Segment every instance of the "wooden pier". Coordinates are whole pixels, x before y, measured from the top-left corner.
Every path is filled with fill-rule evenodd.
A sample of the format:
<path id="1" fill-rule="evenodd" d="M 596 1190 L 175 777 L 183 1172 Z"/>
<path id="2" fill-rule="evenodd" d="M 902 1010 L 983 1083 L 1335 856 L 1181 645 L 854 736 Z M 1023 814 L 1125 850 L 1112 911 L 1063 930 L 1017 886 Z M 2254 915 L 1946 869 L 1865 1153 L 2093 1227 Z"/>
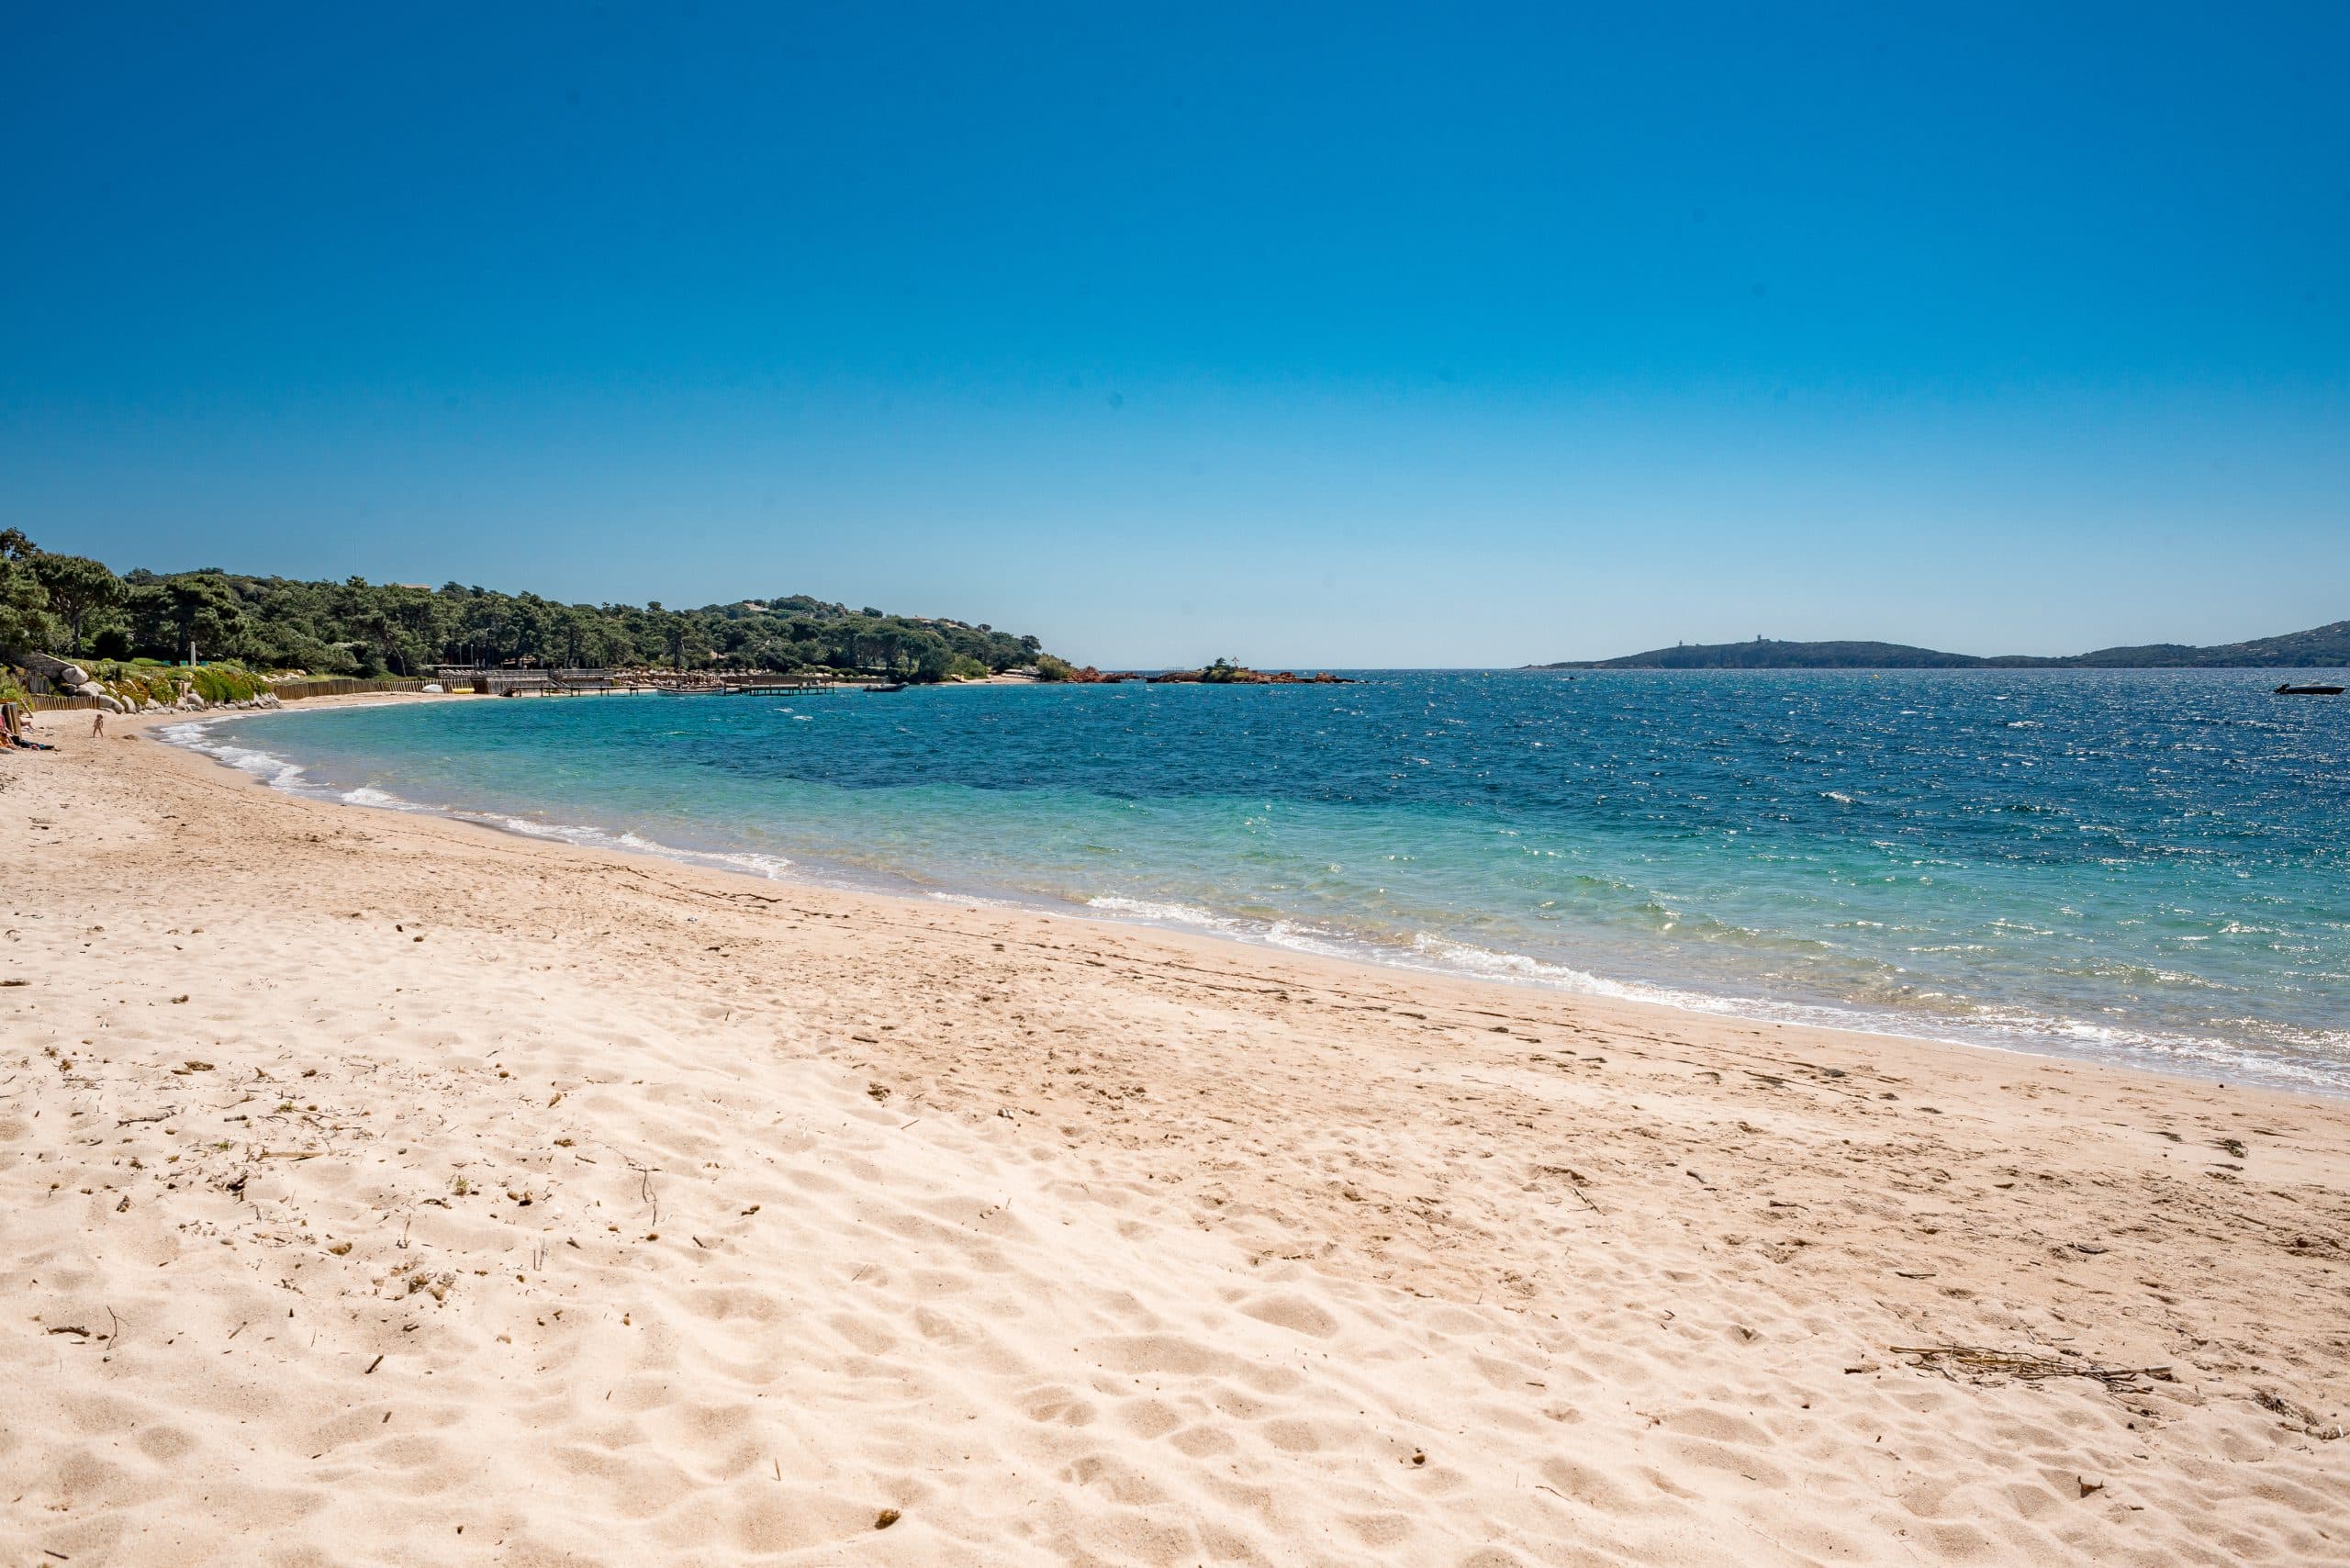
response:
<path id="1" fill-rule="evenodd" d="M 808 694 L 834 692 L 854 689 L 857 683 L 783 678 L 728 683 L 726 689 L 729 695 Z"/>
<path id="2" fill-rule="evenodd" d="M 441 682 L 451 690 L 469 690 L 485 695 L 563 695 L 647 689 L 650 684 L 643 678 L 599 668 L 498 667 L 443 666 L 436 672 Z"/>
<path id="3" fill-rule="evenodd" d="M 873 682 L 766 675 L 723 677 L 714 683 L 687 684 L 655 683 L 651 689 L 672 696 L 809 695 L 835 693 L 869 689 Z"/>

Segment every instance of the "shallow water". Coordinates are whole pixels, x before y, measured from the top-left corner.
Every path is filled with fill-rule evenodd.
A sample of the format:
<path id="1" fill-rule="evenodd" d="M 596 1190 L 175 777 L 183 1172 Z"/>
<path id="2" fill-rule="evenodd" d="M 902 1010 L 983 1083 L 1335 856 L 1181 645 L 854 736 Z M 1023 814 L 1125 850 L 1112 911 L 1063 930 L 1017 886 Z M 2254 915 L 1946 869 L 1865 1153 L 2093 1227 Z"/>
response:
<path id="1" fill-rule="evenodd" d="M 2301 1087 L 2350 1088 L 2350 701 L 2270 697 L 2273 671 L 1715 673 L 1394 672 L 1340 688 L 1012 687 L 786 698 L 602 698 L 292 711 L 175 727 L 176 735 L 286 788 L 376 805 L 448 811 L 550 836 L 662 851 L 768 875 L 1017 902 L 1208 930 L 1268 944 L 1744 1014 L 2081 1054 Z"/>

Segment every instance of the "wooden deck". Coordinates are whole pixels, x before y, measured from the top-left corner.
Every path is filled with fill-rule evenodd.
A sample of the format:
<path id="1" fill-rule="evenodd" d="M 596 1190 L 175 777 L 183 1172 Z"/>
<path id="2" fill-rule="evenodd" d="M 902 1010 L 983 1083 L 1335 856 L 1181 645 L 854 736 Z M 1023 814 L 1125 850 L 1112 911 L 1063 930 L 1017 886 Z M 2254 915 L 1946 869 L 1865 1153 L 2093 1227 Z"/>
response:
<path id="1" fill-rule="evenodd" d="M 755 678 L 723 681 L 718 685 L 676 686 L 655 685 L 652 689 L 672 696 L 797 695 L 828 693 L 857 689 L 871 683 L 866 682 L 795 679 L 786 678 Z"/>

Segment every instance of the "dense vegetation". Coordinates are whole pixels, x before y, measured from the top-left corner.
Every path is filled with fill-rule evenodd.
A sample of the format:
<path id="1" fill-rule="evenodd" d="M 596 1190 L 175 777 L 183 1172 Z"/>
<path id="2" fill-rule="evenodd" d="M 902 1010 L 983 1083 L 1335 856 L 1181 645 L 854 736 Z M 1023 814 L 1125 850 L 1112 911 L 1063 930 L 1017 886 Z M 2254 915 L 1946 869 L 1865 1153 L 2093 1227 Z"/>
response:
<path id="1" fill-rule="evenodd" d="M 416 675 L 442 664 L 870 670 L 920 681 L 978 676 L 1037 663 L 1039 641 L 949 619 L 895 616 L 791 595 L 679 610 L 660 606 L 568 604 L 452 583 L 438 588 L 364 581 L 318 582 L 236 575 L 214 568 L 170 574 L 136 570 L 118 576 L 98 561 L 42 551 L 17 531 L 0 532 L 0 651 L 49 653 L 84 660 L 229 658 L 253 667 L 339 676 Z"/>
<path id="2" fill-rule="evenodd" d="M 1613 668 L 1960 668 L 2350 667 L 2350 620 L 2298 633 L 2210 647 L 2172 644 L 2109 648 L 2064 657 L 2007 655 L 1986 657 L 1875 642 L 1782 642 L 1759 638 L 1750 643 L 1675 646 L 1603 661 L 1557 663 L 1534 667 L 1555 669 Z"/>

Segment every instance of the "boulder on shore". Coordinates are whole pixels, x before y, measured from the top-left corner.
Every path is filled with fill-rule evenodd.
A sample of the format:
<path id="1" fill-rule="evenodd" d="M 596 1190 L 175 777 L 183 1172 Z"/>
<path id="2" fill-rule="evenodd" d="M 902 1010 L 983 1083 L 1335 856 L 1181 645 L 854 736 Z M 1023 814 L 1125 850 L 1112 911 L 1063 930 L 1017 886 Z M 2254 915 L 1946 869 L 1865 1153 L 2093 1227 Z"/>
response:
<path id="1" fill-rule="evenodd" d="M 87 671 L 73 664 L 49 655 L 35 653 L 23 655 L 22 664 L 28 672 L 39 677 L 53 687 L 71 691 L 78 689 L 91 679 Z"/>

